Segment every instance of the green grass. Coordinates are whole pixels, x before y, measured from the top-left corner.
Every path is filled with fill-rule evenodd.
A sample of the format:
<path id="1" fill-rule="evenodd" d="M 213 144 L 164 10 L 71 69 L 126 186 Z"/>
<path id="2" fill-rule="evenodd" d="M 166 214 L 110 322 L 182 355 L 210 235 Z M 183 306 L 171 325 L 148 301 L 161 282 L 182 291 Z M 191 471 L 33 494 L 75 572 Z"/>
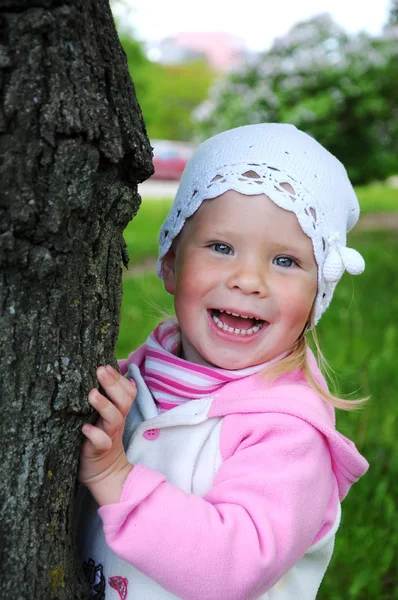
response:
<path id="1" fill-rule="evenodd" d="M 358 187 L 355 189 L 361 206 L 361 213 L 364 214 L 372 212 L 398 212 L 398 189 L 388 187 L 382 184 L 373 184 L 368 186 Z"/>
<path id="2" fill-rule="evenodd" d="M 346 395 L 356 391 L 356 397 L 370 394 L 371 400 L 363 410 L 352 413 L 338 411 L 337 417 L 339 430 L 353 440 L 370 463 L 370 470 L 354 487 L 343 504 L 342 524 L 336 538 L 336 547 L 332 560 L 316 600 L 396 600 L 398 575 L 398 453 L 396 449 L 396 439 L 398 428 L 398 278 L 397 274 L 398 236 L 396 231 L 353 231 L 348 243 L 361 252 L 366 262 L 366 269 L 363 275 L 356 277 L 345 275 L 337 287 L 331 306 L 321 320 L 318 330 L 322 350 L 335 372 L 341 394 Z M 121 326 L 117 349 L 118 358 L 125 356 L 142 342 L 162 317 L 162 311 L 172 313 L 172 298 L 164 292 L 162 285 L 153 272 L 136 277 L 126 277 L 124 281 L 124 295 Z M 156 256 L 156 241 L 148 241 L 154 232 L 156 219 L 162 220 L 168 205 L 155 202 L 146 202 L 141 210 L 140 236 L 145 230 L 149 256 Z M 379 200 L 374 187 L 358 192 L 369 213 L 373 212 Z M 389 196 L 391 204 L 387 210 L 398 210 L 397 200 L 398 190 L 393 190 L 395 197 Z"/>
<path id="3" fill-rule="evenodd" d="M 130 259 L 130 265 L 137 264 L 144 258 L 151 256 L 156 257 L 158 246 L 158 234 L 161 226 L 166 217 L 171 205 L 171 199 L 166 199 L 162 200 L 143 200 L 142 204 L 135 218 L 129 224 L 124 232 L 124 238 L 128 247 Z"/>
<path id="4" fill-rule="evenodd" d="M 370 463 L 370 470 L 353 489 L 343 504 L 343 517 L 340 531 L 336 538 L 336 549 L 317 600 L 366 600 L 373 598 L 380 600 L 392 600 L 396 598 L 395 583 L 398 579 L 398 522 L 396 518 L 398 493 L 398 455 L 396 449 L 396 437 L 398 429 L 398 281 L 396 263 L 398 248 L 398 237 L 395 232 L 361 232 L 351 236 L 350 243 L 362 253 L 367 263 L 365 273 L 359 277 L 344 276 L 337 289 L 331 306 L 322 319 L 318 328 L 322 349 L 336 373 L 343 395 L 357 390 L 357 395 L 370 395 L 371 399 L 366 408 L 353 414 L 338 412 L 338 426 L 340 431 L 355 441 Z"/>
<path id="5" fill-rule="evenodd" d="M 118 358 L 126 357 L 130 352 L 141 344 L 165 314 L 173 314 L 173 298 L 165 292 L 162 283 L 153 272 L 136 277 L 126 277 L 123 282 L 123 299 L 120 330 L 116 350 L 116 354 Z"/>

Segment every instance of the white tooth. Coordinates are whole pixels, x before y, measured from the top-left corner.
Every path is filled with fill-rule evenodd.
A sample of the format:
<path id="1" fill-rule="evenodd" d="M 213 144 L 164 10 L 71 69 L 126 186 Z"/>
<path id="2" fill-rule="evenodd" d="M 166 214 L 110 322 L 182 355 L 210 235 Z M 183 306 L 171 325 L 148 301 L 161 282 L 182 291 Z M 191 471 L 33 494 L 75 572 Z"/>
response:
<path id="1" fill-rule="evenodd" d="M 239 317 L 240 315 L 236 313 L 229 313 L 232 314 L 234 316 Z"/>
<path id="2" fill-rule="evenodd" d="M 224 325 L 223 324 L 220 320 L 218 320 L 217 325 L 220 329 L 223 329 Z"/>
<path id="3" fill-rule="evenodd" d="M 223 310 L 219 309 L 220 314 L 221 313 L 226 312 Z"/>
<path id="4" fill-rule="evenodd" d="M 219 321 L 220 323 L 220 321 L 217 316 L 213 315 L 212 317 L 214 322 L 217 324 Z"/>
<path id="5" fill-rule="evenodd" d="M 247 330 L 246 329 L 247 334 L 252 334 L 253 333 L 253 329 L 251 328 Z"/>
<path id="6" fill-rule="evenodd" d="M 228 311 L 224 311 L 228 314 L 234 314 Z"/>
<path id="7" fill-rule="evenodd" d="M 260 326 L 254 326 L 252 329 L 252 330 L 254 333 L 259 331 L 260 330 Z"/>
<path id="8" fill-rule="evenodd" d="M 241 330 L 241 335 L 247 335 L 247 330 L 243 329 L 245 330 Z"/>
<path id="9" fill-rule="evenodd" d="M 238 334 L 242 332 L 241 331 L 240 329 L 234 329 L 234 332 Z"/>
<path id="10" fill-rule="evenodd" d="M 245 319 L 248 319 L 250 317 L 243 315 L 238 315 Z"/>
<path id="11" fill-rule="evenodd" d="M 235 331 L 234 328 L 230 327 L 228 327 L 228 331 L 230 332 L 234 332 Z"/>
<path id="12" fill-rule="evenodd" d="M 226 332 L 227 331 L 229 330 L 229 326 L 225 324 L 223 324 L 223 328 Z"/>

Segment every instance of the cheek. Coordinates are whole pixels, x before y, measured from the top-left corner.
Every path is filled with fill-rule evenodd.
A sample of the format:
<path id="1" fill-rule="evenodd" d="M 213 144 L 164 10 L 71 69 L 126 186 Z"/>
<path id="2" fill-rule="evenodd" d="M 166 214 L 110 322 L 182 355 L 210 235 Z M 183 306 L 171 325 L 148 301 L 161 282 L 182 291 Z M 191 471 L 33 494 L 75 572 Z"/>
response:
<path id="1" fill-rule="evenodd" d="M 311 313 L 313 304 L 317 293 L 317 284 L 311 279 L 310 281 L 306 280 L 302 282 L 299 286 L 293 288 L 290 293 L 287 293 L 286 287 L 282 292 L 284 300 L 284 309 L 289 316 L 289 319 L 293 326 L 297 324 L 298 329 L 305 325 Z"/>
<path id="2" fill-rule="evenodd" d="M 302 317 L 305 322 L 307 321 L 311 314 L 313 305 L 316 297 L 317 291 L 317 282 L 311 281 L 309 285 L 303 290 L 301 302 L 301 311 Z"/>
<path id="3" fill-rule="evenodd" d="M 219 276 L 218 272 L 204 261 L 202 257 L 191 255 L 185 257 L 185 260 L 178 265 L 176 283 L 176 289 L 180 295 L 194 299 L 198 299 L 215 286 L 219 280 Z"/>
<path id="4" fill-rule="evenodd" d="M 193 263 L 182 266 L 182 268 L 178 270 L 176 279 L 175 300 L 176 307 L 178 306 L 184 311 L 189 310 L 190 306 L 198 300 L 203 289 L 202 277 L 200 269 L 196 269 Z"/>

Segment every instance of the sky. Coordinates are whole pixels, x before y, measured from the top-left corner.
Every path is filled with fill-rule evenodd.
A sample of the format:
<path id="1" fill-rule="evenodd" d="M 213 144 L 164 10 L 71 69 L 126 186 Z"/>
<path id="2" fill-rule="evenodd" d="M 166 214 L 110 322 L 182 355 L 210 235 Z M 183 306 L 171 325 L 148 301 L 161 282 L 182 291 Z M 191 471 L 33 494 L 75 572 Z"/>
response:
<path id="1" fill-rule="evenodd" d="M 372 34 L 379 34 L 388 17 L 390 0 L 276 0 L 272 2 L 265 0 L 251 0 L 247 2 L 220 0 L 201 0 L 197 2 L 190 0 L 122 0 L 129 13 L 129 19 L 133 24 L 137 37 L 144 41 L 157 41 L 170 35 L 184 31 L 225 31 L 243 38 L 250 49 L 257 51 L 268 49 L 275 37 L 283 35 L 297 22 L 323 12 L 329 12 L 337 23 L 341 25 L 346 31 L 352 33 L 364 30 Z M 245 6 L 249 7 L 247 11 L 243 10 Z M 117 0 L 113 4 L 117 4 Z"/>

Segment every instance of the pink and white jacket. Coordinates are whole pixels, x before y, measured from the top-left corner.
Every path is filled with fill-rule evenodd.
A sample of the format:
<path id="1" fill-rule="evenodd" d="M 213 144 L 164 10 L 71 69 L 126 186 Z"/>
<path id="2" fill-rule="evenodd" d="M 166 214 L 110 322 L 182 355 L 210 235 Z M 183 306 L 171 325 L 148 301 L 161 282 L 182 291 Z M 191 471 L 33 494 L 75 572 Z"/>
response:
<path id="1" fill-rule="evenodd" d="M 178 598 L 188 600 L 314 600 L 332 554 L 335 536 L 340 520 L 340 503 L 353 483 L 366 472 L 368 465 L 353 443 L 335 430 L 334 409 L 322 400 L 306 382 L 301 372 L 290 373 L 265 386 L 261 374 L 225 384 L 216 395 L 190 401 L 160 415 L 138 367 L 143 358 L 139 350 L 121 363 L 122 372 L 135 380 L 138 390 L 137 397 L 127 419 L 124 438 L 128 460 L 135 465 L 126 480 L 119 503 L 98 508 L 90 498 L 92 508 L 84 507 L 80 533 L 81 555 L 91 576 L 93 587 L 105 600 L 169 600 Z M 312 368 L 317 379 L 325 384 L 312 355 Z"/>

